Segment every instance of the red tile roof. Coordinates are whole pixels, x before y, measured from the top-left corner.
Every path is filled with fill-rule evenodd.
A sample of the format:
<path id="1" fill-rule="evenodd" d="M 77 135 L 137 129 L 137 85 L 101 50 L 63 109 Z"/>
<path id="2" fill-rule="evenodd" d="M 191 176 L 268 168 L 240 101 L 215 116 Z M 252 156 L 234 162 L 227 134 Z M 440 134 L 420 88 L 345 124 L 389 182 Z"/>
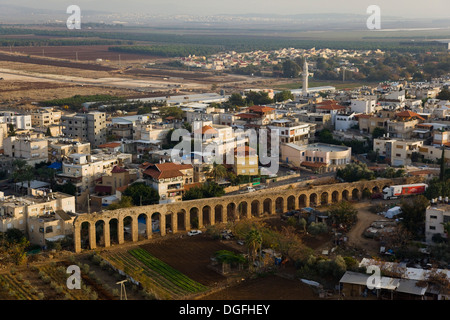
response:
<path id="1" fill-rule="evenodd" d="M 270 107 L 264 106 L 253 106 L 248 108 L 248 110 L 255 112 L 262 113 L 266 113 L 274 111 L 275 109 Z"/>
<path id="2" fill-rule="evenodd" d="M 143 174 L 148 175 L 156 179 L 172 178 L 175 177 L 181 176 L 185 175 L 179 170 L 191 169 L 194 167 L 190 164 L 177 164 L 169 162 L 168 163 L 156 164 L 154 164 L 148 167 L 143 173 Z"/>
<path id="3" fill-rule="evenodd" d="M 418 114 L 409 110 L 404 110 L 404 111 L 396 113 L 395 115 L 398 117 L 410 118 L 415 117 L 422 120 L 426 120 Z"/>
<path id="4" fill-rule="evenodd" d="M 241 155 L 241 154 L 246 156 L 251 155 L 256 155 L 256 150 L 248 146 L 240 146 L 235 148 L 234 149 L 234 154 L 237 155 Z"/>
<path id="5" fill-rule="evenodd" d="M 347 107 L 335 104 L 334 105 L 330 104 L 331 105 L 324 105 L 316 107 L 316 109 L 329 110 L 337 110 L 344 109 Z"/>
<path id="6" fill-rule="evenodd" d="M 112 142 L 111 143 L 107 143 L 97 146 L 100 148 L 115 148 L 120 146 L 122 144 L 118 143 Z"/>
<path id="7" fill-rule="evenodd" d="M 111 172 L 112 173 L 118 173 L 127 172 L 127 170 L 123 168 L 116 166 L 115 165 Z"/>
<path id="8" fill-rule="evenodd" d="M 205 126 L 204 126 L 200 129 L 196 130 L 195 133 L 208 134 L 217 134 L 218 132 L 217 130 L 212 127 L 208 125 L 207 125 Z"/>
<path id="9" fill-rule="evenodd" d="M 251 118 L 260 118 L 260 116 L 256 114 L 244 113 L 239 113 L 241 114 L 236 114 L 237 117 L 250 119 Z"/>

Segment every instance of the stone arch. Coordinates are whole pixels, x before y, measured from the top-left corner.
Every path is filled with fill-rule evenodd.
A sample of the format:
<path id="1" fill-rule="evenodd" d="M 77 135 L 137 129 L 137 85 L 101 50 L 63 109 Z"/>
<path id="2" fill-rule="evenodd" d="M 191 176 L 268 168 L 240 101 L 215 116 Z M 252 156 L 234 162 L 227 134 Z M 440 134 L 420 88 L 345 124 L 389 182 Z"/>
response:
<path id="1" fill-rule="evenodd" d="M 174 223 L 175 223 L 174 219 L 174 215 L 173 212 L 169 211 L 168 212 L 162 216 L 164 217 L 163 221 L 165 225 L 165 227 L 163 230 L 163 232 L 164 234 L 168 232 L 173 232 L 174 228 Z"/>
<path id="2" fill-rule="evenodd" d="M 153 212 L 151 216 L 151 225 L 152 235 L 158 234 L 162 235 L 163 226 L 161 224 L 162 220 L 162 216 L 160 212 Z"/>
<path id="3" fill-rule="evenodd" d="M 266 198 L 263 202 L 263 212 L 269 214 L 269 215 L 273 214 L 272 209 L 272 199 L 268 198 Z"/>
<path id="4" fill-rule="evenodd" d="M 199 228 L 200 224 L 200 213 L 198 208 L 196 207 L 192 207 L 189 211 L 189 220 L 188 218 L 190 228 L 192 229 L 196 229 Z"/>
<path id="5" fill-rule="evenodd" d="M 295 198 L 295 197 L 296 196 L 292 195 L 287 198 L 287 210 L 290 211 L 295 210 L 296 208 L 295 201 L 296 203 Z"/>
<path id="6" fill-rule="evenodd" d="M 138 238 L 142 238 L 147 239 L 151 238 L 152 234 L 152 224 L 147 213 L 141 213 L 137 216 L 138 226 Z"/>
<path id="7" fill-rule="evenodd" d="M 238 208 L 238 213 L 239 219 L 248 218 L 248 203 L 245 201 L 243 201 L 239 203 Z"/>
<path id="8" fill-rule="evenodd" d="M 376 186 L 372 188 L 372 192 L 373 194 L 377 194 L 380 193 L 380 188 L 377 186 Z"/>
<path id="9" fill-rule="evenodd" d="M 119 244 L 119 240 L 122 236 L 123 238 L 123 230 L 121 230 L 118 228 L 118 224 L 119 220 L 116 218 L 111 218 L 108 223 L 109 227 L 110 235 L 110 244 Z M 119 233 L 119 232 L 122 232 L 120 236 Z"/>
<path id="10" fill-rule="evenodd" d="M 214 207 L 214 218 L 216 222 L 223 223 L 224 221 L 224 210 L 223 205 L 222 205 L 219 204 Z"/>
<path id="11" fill-rule="evenodd" d="M 332 194 L 331 202 L 334 203 L 335 203 L 339 202 L 339 192 L 337 191 L 333 191 Z"/>
<path id="12" fill-rule="evenodd" d="M 181 209 L 176 212 L 177 220 L 177 230 L 186 230 L 187 222 L 186 224 L 187 213 L 186 215 L 186 210 L 182 209 Z"/>
<path id="13" fill-rule="evenodd" d="M 301 194 L 298 199 L 299 207 L 299 208 L 303 208 L 308 206 L 307 199 L 308 201 L 307 195 L 305 194 Z"/>
<path id="14" fill-rule="evenodd" d="M 328 199 L 329 195 L 328 192 L 324 192 L 321 194 L 320 203 L 322 205 L 327 205 L 328 203 Z"/>
<path id="15" fill-rule="evenodd" d="M 352 200 L 359 200 L 360 198 L 360 191 L 356 188 L 355 187 L 352 191 L 351 198 L 352 196 Z"/>
<path id="16" fill-rule="evenodd" d="M 349 201 L 350 199 L 350 192 L 347 190 L 343 190 L 342 195 L 342 200 Z"/>
<path id="17" fill-rule="evenodd" d="M 105 233 L 107 229 L 106 224 L 104 220 L 100 219 L 100 220 L 95 221 L 95 230 L 96 246 L 101 246 L 106 247 L 106 242 L 107 244 Z"/>
<path id="18" fill-rule="evenodd" d="M 212 220 L 212 210 L 210 206 L 208 205 L 207 205 L 202 208 L 202 217 L 203 225 L 205 226 L 212 225 L 214 224 Z"/>
<path id="19" fill-rule="evenodd" d="M 368 188 L 367 187 L 363 189 L 361 196 L 364 199 L 370 199 L 371 195 L 372 195 L 372 191 Z"/>
<path id="20" fill-rule="evenodd" d="M 275 209 L 276 213 L 283 213 L 284 211 L 284 201 L 283 197 L 278 197 L 275 201 Z"/>
<path id="21" fill-rule="evenodd" d="M 227 206 L 226 216 L 226 220 L 229 221 L 233 222 L 237 220 L 238 219 L 237 212 L 236 204 L 234 202 L 230 202 Z"/>
<path id="22" fill-rule="evenodd" d="M 132 241 L 133 233 L 132 226 L 133 228 L 133 217 L 130 215 L 126 215 L 128 216 L 123 217 L 122 222 L 123 220 L 123 228 L 124 240 L 127 241 Z"/>
<path id="23" fill-rule="evenodd" d="M 260 214 L 260 201 L 258 200 L 253 200 L 251 203 L 251 216 L 256 217 L 258 217 Z"/>
<path id="24" fill-rule="evenodd" d="M 318 204 L 318 197 L 316 193 L 312 193 L 311 195 L 310 193 L 310 206 L 317 206 Z"/>
<path id="25" fill-rule="evenodd" d="M 84 249 L 93 249 L 91 245 L 93 241 L 94 245 L 95 243 L 95 232 L 92 233 L 91 230 L 92 225 L 90 221 L 84 221 L 80 223 L 80 238 L 81 248 Z"/>

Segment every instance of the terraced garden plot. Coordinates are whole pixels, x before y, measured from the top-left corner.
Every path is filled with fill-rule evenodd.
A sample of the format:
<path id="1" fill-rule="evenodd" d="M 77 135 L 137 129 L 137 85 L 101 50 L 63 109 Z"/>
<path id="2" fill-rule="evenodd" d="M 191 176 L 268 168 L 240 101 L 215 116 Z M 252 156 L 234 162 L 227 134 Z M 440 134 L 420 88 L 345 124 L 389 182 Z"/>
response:
<path id="1" fill-rule="evenodd" d="M 31 285 L 25 284 L 23 280 L 19 280 L 16 276 L 9 274 L 2 274 L 0 277 L 0 300 L 38 300 L 36 292 L 33 292 Z"/>
<path id="2" fill-rule="evenodd" d="M 207 287 L 191 279 L 179 271 L 173 268 L 141 248 L 124 252 L 108 253 L 105 257 L 113 266 L 123 271 L 136 280 L 140 282 L 147 291 L 152 292 L 160 299 L 180 299 L 198 293 L 206 291 Z"/>

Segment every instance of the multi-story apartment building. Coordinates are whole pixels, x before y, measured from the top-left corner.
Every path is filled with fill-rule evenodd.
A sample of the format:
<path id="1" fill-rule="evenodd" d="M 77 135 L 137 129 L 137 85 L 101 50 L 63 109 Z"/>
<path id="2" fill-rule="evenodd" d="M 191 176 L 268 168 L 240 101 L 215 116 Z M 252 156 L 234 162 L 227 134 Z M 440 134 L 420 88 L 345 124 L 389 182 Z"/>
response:
<path id="1" fill-rule="evenodd" d="M 411 164 L 411 156 L 413 152 L 419 153 L 422 148 L 424 144 L 424 140 L 402 139 L 392 138 L 386 137 L 382 137 L 374 139 L 373 144 L 373 151 L 376 151 L 382 159 L 384 158 L 390 164 L 394 166 L 398 166 Z"/>
<path id="2" fill-rule="evenodd" d="M 14 112 L 1 112 L 0 115 L 0 123 L 5 123 L 9 126 L 11 125 L 13 126 L 15 130 L 31 130 L 32 128 L 32 120 L 31 115 L 23 115 L 17 114 Z"/>
<path id="3" fill-rule="evenodd" d="M 440 234 L 444 238 L 448 238 L 448 234 L 445 233 L 444 224 L 450 222 L 450 205 L 443 203 L 441 204 L 433 204 L 426 209 L 425 220 L 425 235 L 427 243 L 432 243 L 433 236 Z"/>
<path id="4" fill-rule="evenodd" d="M 160 203 L 167 203 L 181 201 L 184 191 L 184 185 L 191 184 L 194 182 L 194 174 L 193 166 L 190 164 L 177 164 L 169 162 L 165 163 L 155 164 L 151 164 L 143 171 L 143 175 L 149 185 L 158 191 L 160 198 Z"/>
<path id="5" fill-rule="evenodd" d="M 13 158 L 18 158 L 26 160 L 28 164 L 33 165 L 44 161 L 47 162 L 48 160 L 48 140 L 44 138 L 43 134 L 35 133 L 28 133 L 26 134 L 21 134 L 7 137 L 4 141 L 4 155 Z"/>
<path id="6" fill-rule="evenodd" d="M 367 97 L 359 98 L 355 99 L 351 99 L 351 102 L 350 107 L 351 111 L 357 113 L 368 114 L 375 113 L 377 110 L 377 100 L 376 96 L 369 96 Z"/>
<path id="7" fill-rule="evenodd" d="M 300 145 L 308 144 L 314 138 L 315 130 L 315 125 L 310 123 L 292 121 L 288 119 L 280 119 L 276 120 L 273 120 L 268 127 L 272 130 L 278 130 L 279 138 L 280 138 L 279 143 L 292 143 Z"/>
<path id="8" fill-rule="evenodd" d="M 91 148 L 89 142 L 80 142 L 76 139 L 64 138 L 51 138 L 48 143 L 49 161 L 53 162 L 56 161 L 60 162 L 64 159 L 68 159 L 71 154 L 87 154 L 87 155 L 91 153 Z"/>
<path id="9" fill-rule="evenodd" d="M 281 144 L 281 154 L 280 159 L 284 162 L 298 167 L 302 166 L 315 171 L 333 171 L 340 167 L 350 163 L 351 159 L 351 147 L 333 145 L 321 143 L 317 143 L 301 146 L 291 143 Z"/>
<path id="10" fill-rule="evenodd" d="M 73 233 L 73 221 L 76 216 L 75 211 L 75 197 L 73 196 L 58 192 L 52 192 L 49 189 L 48 192 L 42 191 L 36 195 L 29 195 L 21 197 L 7 196 L 6 198 L 1 192 L 0 197 L 0 231 L 3 232 L 11 228 L 19 229 L 27 235 L 31 243 L 43 246 L 46 244 L 46 240 L 52 241 Z"/>
<path id="11" fill-rule="evenodd" d="M 121 166 L 125 164 L 131 163 L 132 154 L 97 154 L 93 155 L 79 154 L 70 154 L 68 162 L 67 160 L 62 162 L 62 173 L 57 175 L 57 183 L 62 184 L 66 183 L 69 181 L 73 183 L 77 188 L 77 194 L 80 194 L 86 190 L 93 192 L 95 187 L 95 180 L 100 178 L 111 170 L 115 166 Z"/>
<path id="12" fill-rule="evenodd" d="M 389 119 L 387 122 L 387 131 L 391 137 L 394 137 L 404 139 L 408 139 L 412 137 L 413 132 L 418 124 L 424 121 L 425 119 L 416 113 L 408 110 L 407 111 L 403 111 L 395 114 L 395 119 Z"/>
<path id="13" fill-rule="evenodd" d="M 91 143 L 92 149 L 106 142 L 107 129 L 106 122 L 106 113 L 102 112 L 94 111 L 84 114 L 79 114 L 62 116 L 61 120 L 63 127 L 63 133 L 68 137 L 78 138 L 81 141 L 88 141 Z"/>
<path id="14" fill-rule="evenodd" d="M 55 110 L 51 107 L 46 108 L 45 106 L 44 108 L 40 108 L 31 113 L 31 120 L 32 126 L 36 128 L 41 127 L 48 127 L 52 125 L 60 125 L 61 121 L 62 112 L 57 110 Z"/>
<path id="15" fill-rule="evenodd" d="M 246 146 L 239 146 L 234 149 L 234 157 L 233 170 L 236 175 L 244 175 L 253 176 L 259 174 L 259 162 L 257 152 L 256 150 L 250 147 Z"/>

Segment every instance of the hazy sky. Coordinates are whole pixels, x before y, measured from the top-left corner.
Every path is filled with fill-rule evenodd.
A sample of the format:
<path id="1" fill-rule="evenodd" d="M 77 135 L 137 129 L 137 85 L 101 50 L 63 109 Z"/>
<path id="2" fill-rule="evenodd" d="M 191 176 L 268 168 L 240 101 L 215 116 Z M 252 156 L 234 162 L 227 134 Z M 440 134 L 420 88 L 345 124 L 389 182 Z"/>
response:
<path id="1" fill-rule="evenodd" d="M 59 7 L 63 12 L 70 5 L 78 5 L 83 10 L 98 10 L 112 12 L 139 12 L 153 14 L 180 14 L 203 15 L 249 13 L 299 14 L 304 13 L 341 13 L 366 14 L 366 10 L 369 5 L 380 5 L 382 15 L 395 16 L 410 18 L 450 18 L 450 0 L 333 0 L 234 0 L 39 0 L 0 0 L 2 4 L 9 4 L 37 8 L 58 10 Z"/>

